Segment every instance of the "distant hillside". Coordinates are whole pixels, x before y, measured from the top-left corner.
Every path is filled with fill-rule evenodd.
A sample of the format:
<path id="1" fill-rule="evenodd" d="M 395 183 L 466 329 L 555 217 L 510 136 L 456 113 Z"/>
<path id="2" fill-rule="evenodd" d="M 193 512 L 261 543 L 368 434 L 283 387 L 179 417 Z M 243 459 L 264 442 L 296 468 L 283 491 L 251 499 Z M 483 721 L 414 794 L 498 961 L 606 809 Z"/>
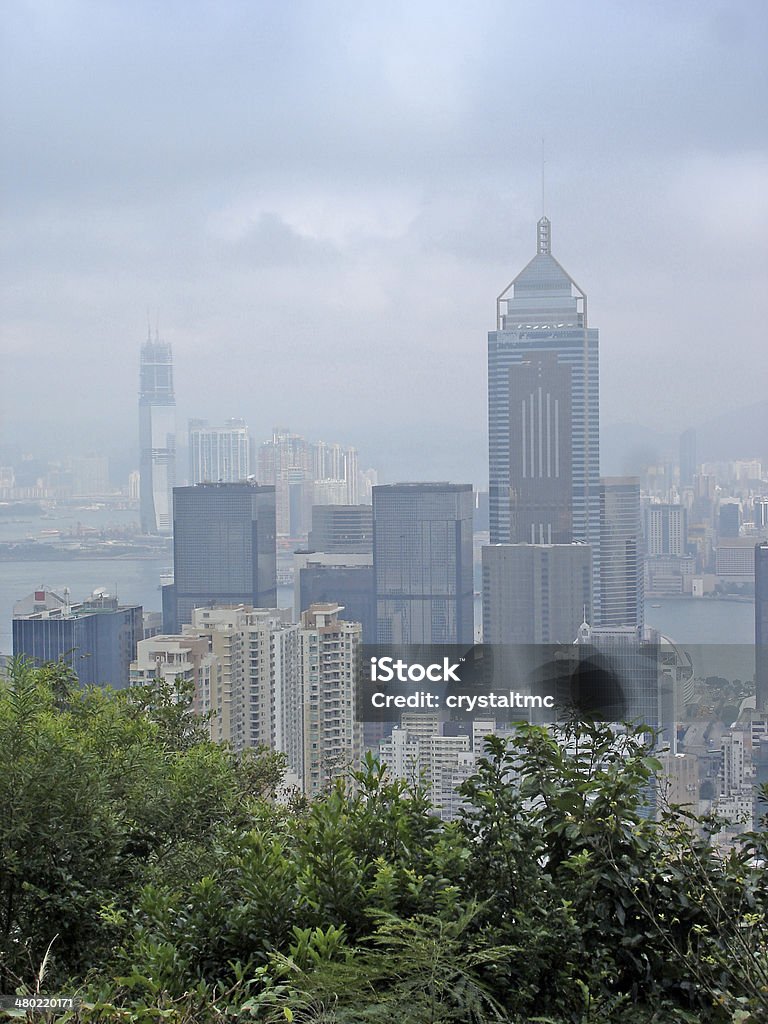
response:
<path id="1" fill-rule="evenodd" d="M 727 461 L 743 458 L 759 458 L 768 465 L 768 399 L 739 409 L 731 409 L 703 422 L 692 424 L 697 431 L 697 451 L 699 461 Z M 601 430 L 601 471 L 603 475 L 638 474 L 648 465 L 670 456 L 677 461 L 679 449 L 679 434 L 659 430 L 655 427 L 634 423 L 604 424 Z"/>

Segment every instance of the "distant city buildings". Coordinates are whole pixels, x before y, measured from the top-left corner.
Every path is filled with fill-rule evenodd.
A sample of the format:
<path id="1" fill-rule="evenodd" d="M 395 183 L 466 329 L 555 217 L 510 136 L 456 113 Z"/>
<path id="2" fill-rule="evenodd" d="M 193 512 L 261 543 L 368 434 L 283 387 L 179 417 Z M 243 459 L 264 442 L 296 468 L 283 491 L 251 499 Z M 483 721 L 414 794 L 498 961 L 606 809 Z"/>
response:
<path id="1" fill-rule="evenodd" d="M 204 420 L 189 420 L 189 434 L 190 484 L 195 484 L 207 482 L 238 482 L 247 480 L 250 474 L 250 444 L 248 428 L 243 419 L 228 419 L 223 427 L 212 427 Z"/>
<path id="2" fill-rule="evenodd" d="M 73 668 L 81 685 L 110 685 L 116 688 L 128 687 L 130 664 L 135 655 L 137 644 L 143 637 L 142 607 L 119 604 L 117 598 L 98 591 L 84 601 L 71 604 L 67 590 L 62 594 L 40 589 L 14 605 L 12 628 L 14 656 L 25 656 L 38 665 L 51 661 L 63 660 Z"/>
<path id="3" fill-rule="evenodd" d="M 472 644 L 474 638 L 473 581 L 473 492 L 470 484 L 428 483 L 403 483 L 373 487 L 373 558 L 378 642 L 401 644 L 442 643 Z"/>
<path id="4" fill-rule="evenodd" d="M 670 555 L 679 557 L 687 554 L 687 511 L 683 506 L 664 503 L 655 503 L 647 506 L 645 512 L 645 549 L 648 556 Z"/>
<path id="5" fill-rule="evenodd" d="M 193 608 L 218 604 L 245 604 L 260 608 L 276 607 L 275 488 L 250 482 L 203 484 L 174 489 L 174 584 L 163 588 L 164 631 L 177 634 L 180 624 L 191 622 Z"/>
<path id="6" fill-rule="evenodd" d="M 162 342 L 157 337 L 146 340 L 141 349 L 139 403 L 140 491 L 141 527 L 145 534 L 171 534 L 173 525 L 172 492 L 175 484 L 176 440 L 172 353 L 170 344 Z"/>
<path id="7" fill-rule="evenodd" d="M 370 493 L 369 477 L 360 474 L 357 449 L 321 441 L 311 442 L 299 435 L 276 428 L 271 439 L 260 446 L 257 457 L 257 476 L 262 483 L 274 485 L 276 493 L 277 527 L 278 537 L 305 539 L 310 528 L 312 506 L 329 504 L 356 505 Z"/>

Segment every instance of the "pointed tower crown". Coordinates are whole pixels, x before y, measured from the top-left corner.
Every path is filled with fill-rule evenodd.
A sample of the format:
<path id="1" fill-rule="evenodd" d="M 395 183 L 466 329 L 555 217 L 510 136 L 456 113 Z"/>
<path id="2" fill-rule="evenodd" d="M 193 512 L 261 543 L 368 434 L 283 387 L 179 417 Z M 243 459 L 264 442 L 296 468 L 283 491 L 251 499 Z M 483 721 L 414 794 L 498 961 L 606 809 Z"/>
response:
<path id="1" fill-rule="evenodd" d="M 537 255 L 551 255 L 551 224 L 548 217 L 544 216 L 537 222 Z"/>

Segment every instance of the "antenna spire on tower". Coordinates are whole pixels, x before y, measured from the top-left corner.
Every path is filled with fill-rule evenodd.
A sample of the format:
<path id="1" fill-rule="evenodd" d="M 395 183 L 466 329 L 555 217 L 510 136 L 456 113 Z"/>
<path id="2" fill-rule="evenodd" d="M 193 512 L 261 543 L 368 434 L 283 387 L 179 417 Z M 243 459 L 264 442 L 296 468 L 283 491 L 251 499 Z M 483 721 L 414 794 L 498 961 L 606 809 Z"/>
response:
<path id="1" fill-rule="evenodd" d="M 546 217 L 545 187 L 545 140 L 542 136 L 541 145 L 541 216 Z"/>

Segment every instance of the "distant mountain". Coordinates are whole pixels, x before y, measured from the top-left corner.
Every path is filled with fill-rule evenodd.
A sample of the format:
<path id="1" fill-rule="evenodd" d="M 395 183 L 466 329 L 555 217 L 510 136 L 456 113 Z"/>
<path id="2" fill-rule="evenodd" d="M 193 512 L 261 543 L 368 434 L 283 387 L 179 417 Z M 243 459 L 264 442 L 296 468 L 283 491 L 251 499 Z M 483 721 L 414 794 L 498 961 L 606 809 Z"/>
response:
<path id="1" fill-rule="evenodd" d="M 724 412 L 695 428 L 697 433 L 697 452 L 699 461 L 727 461 L 740 458 L 760 458 L 764 464 L 768 462 L 768 400 L 748 405 L 742 409 Z"/>
<path id="2" fill-rule="evenodd" d="M 758 458 L 768 465 L 768 399 L 742 408 L 724 411 L 702 423 L 693 424 L 697 435 L 697 456 L 699 461 L 729 461 L 739 459 Z M 670 459 L 677 461 L 679 454 L 679 434 L 636 423 L 604 424 L 601 430 L 601 474 L 606 475 L 638 475 L 648 465 Z"/>

